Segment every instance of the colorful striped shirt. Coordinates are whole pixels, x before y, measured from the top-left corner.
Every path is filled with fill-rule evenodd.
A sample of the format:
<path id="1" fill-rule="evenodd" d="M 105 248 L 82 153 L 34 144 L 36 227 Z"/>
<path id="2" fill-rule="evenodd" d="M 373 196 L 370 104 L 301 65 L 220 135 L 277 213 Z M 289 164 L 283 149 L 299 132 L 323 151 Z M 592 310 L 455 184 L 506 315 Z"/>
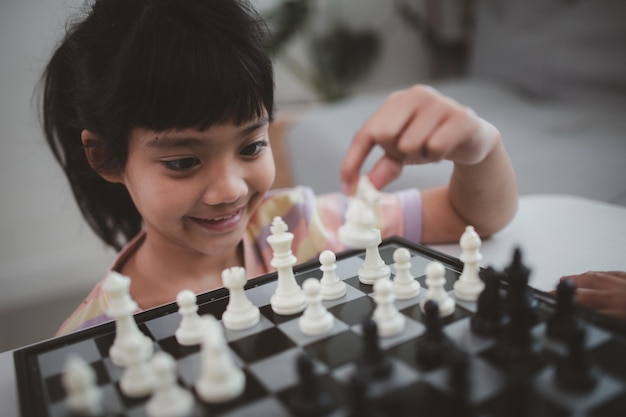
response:
<path id="1" fill-rule="evenodd" d="M 273 252 L 266 239 L 271 234 L 270 226 L 275 216 L 279 216 L 284 220 L 293 236 L 292 250 L 299 262 L 305 262 L 316 258 L 324 250 L 338 252 L 347 249 L 338 239 L 338 229 L 343 224 L 348 201 L 347 197 L 338 193 L 315 195 L 311 188 L 298 187 L 288 189 L 272 190 L 268 192 L 263 202 L 251 219 L 243 239 L 244 255 L 244 266 L 249 279 L 274 271 L 271 265 Z M 399 236 L 418 243 L 421 239 L 422 217 L 421 197 L 418 190 L 412 189 L 393 193 L 382 193 L 376 214 L 377 218 L 377 226 L 381 231 L 382 237 Z M 113 320 L 106 313 L 108 306 L 108 298 L 103 289 L 104 279 L 98 283 L 81 304 L 62 325 L 56 335 L 62 335 Z M 134 254 L 146 237 L 143 231 L 122 249 L 109 270 L 118 271 L 128 258 Z"/>

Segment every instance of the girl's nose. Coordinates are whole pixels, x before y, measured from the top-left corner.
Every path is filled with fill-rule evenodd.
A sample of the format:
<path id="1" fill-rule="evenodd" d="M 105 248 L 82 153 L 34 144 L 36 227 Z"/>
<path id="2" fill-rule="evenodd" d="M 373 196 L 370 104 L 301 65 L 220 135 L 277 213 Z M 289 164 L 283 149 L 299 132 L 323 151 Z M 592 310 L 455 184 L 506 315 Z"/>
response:
<path id="1" fill-rule="evenodd" d="M 227 167 L 209 176 L 203 198 L 204 203 L 208 205 L 231 204 L 243 197 L 247 195 L 248 191 L 247 183 L 243 175 L 241 175 L 235 167 Z"/>

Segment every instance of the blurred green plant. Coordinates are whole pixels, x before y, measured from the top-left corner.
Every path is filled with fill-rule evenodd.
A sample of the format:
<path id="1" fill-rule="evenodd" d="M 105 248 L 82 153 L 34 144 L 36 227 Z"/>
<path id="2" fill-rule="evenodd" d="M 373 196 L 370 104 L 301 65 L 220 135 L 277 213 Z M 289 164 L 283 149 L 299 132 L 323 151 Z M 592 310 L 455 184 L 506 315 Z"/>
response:
<path id="1" fill-rule="evenodd" d="M 464 73 L 467 61 L 468 39 L 463 36 L 452 36 L 444 31 L 420 5 L 437 5 L 438 0 L 387 0 L 393 16 L 401 19 L 378 19 L 376 28 L 370 27 L 355 28 L 339 9 L 346 0 L 277 0 L 276 5 L 264 14 L 270 30 L 269 46 L 275 59 L 279 60 L 296 78 L 318 96 L 321 101 L 336 101 L 347 97 L 374 67 L 383 47 L 382 33 L 391 33 L 399 23 L 412 28 L 428 51 L 431 67 L 428 76 L 438 78 Z M 461 19 L 460 25 L 471 29 L 473 6 L 476 0 L 457 0 L 447 12 L 453 18 Z M 304 41 L 307 63 L 295 58 L 287 46 L 298 36 Z M 319 6 L 325 2 L 326 10 Z M 324 9 L 326 16 L 321 15 Z"/>
<path id="2" fill-rule="evenodd" d="M 284 0 L 264 14 L 270 30 L 270 39 L 269 46 L 275 58 L 279 59 L 300 81 L 306 85 L 323 101 L 337 101 L 350 95 L 354 87 L 371 71 L 381 51 L 381 39 L 376 30 L 368 28 L 354 29 L 346 22 L 339 19 L 339 16 L 334 16 L 332 21 L 323 32 L 311 30 L 311 22 L 316 13 L 315 0 Z M 303 35 L 310 62 L 308 66 L 294 59 L 287 50 L 286 45 L 298 34 Z"/>

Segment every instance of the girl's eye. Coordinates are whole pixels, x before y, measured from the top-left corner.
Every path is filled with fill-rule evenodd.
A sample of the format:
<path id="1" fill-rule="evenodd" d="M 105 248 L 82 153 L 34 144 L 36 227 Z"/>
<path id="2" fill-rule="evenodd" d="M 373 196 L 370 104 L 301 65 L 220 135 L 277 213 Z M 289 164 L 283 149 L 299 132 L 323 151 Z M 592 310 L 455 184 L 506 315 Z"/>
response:
<path id="1" fill-rule="evenodd" d="M 264 148 L 268 146 L 268 141 L 266 140 L 262 140 L 253 143 L 244 147 L 241 151 L 241 155 L 250 157 L 251 156 L 255 156 L 260 153 L 263 149 Z"/>
<path id="2" fill-rule="evenodd" d="M 189 170 L 193 168 L 200 163 L 199 159 L 190 157 L 188 158 L 184 158 L 180 159 L 163 161 L 162 163 L 169 169 L 177 171 L 185 171 Z"/>

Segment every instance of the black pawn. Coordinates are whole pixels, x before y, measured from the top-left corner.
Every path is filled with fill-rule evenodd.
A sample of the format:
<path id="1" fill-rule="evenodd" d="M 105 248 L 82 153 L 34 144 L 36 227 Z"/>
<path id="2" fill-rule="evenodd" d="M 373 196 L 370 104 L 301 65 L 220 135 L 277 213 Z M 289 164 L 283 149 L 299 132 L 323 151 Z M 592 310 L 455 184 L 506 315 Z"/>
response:
<path id="1" fill-rule="evenodd" d="M 329 394 L 321 388 L 314 369 L 314 363 L 308 355 L 303 354 L 297 357 L 297 371 L 300 382 L 291 400 L 291 407 L 296 416 L 310 417 L 323 415 L 332 409 L 332 400 Z"/>
<path id="2" fill-rule="evenodd" d="M 350 409 L 349 417 L 359 417 L 363 415 L 367 415 L 368 410 L 367 399 L 367 393 L 368 381 L 366 376 L 361 372 L 356 372 L 352 375 L 348 389 L 348 397 Z"/>
<path id="3" fill-rule="evenodd" d="M 594 388 L 598 379 L 598 371 L 591 361 L 590 356 L 585 346 L 586 338 L 586 332 L 584 328 L 577 328 L 569 338 L 567 345 L 568 350 L 567 355 L 558 362 L 555 374 L 555 381 L 558 386 L 566 390 L 577 392 L 583 392 L 588 391 Z"/>
<path id="4" fill-rule="evenodd" d="M 382 416 L 370 399 L 368 395 L 368 389 L 371 382 L 371 377 L 365 373 L 357 371 L 351 376 L 348 388 L 348 398 L 349 410 L 348 417 L 377 417 Z"/>
<path id="5" fill-rule="evenodd" d="M 515 378 L 510 381 L 506 391 L 506 400 L 504 409 L 497 415 L 501 415 L 509 417 L 534 417 L 538 415 L 544 415 L 534 409 L 536 402 L 535 395 L 529 380 L 524 378 Z"/>
<path id="6" fill-rule="evenodd" d="M 551 338 L 562 342 L 566 342 L 581 328 L 581 323 L 576 313 L 575 304 L 576 286 L 571 280 L 567 279 L 560 282 L 557 287 L 556 302 L 556 307 L 554 313 L 547 321 L 547 335 Z"/>
<path id="7" fill-rule="evenodd" d="M 500 293 L 500 275 L 492 266 L 481 270 L 479 274 L 485 285 L 484 289 L 479 296 L 477 302 L 477 311 L 472 317 L 470 322 L 472 331 L 478 335 L 486 337 L 492 337 L 497 335 L 500 331 L 503 323 L 502 304 Z"/>
<path id="8" fill-rule="evenodd" d="M 539 346 L 532 334 L 532 328 L 537 319 L 536 312 L 528 301 L 526 295 L 527 279 L 523 279 L 524 274 L 517 275 L 513 274 L 509 278 L 509 286 L 506 300 L 508 308 L 508 314 L 507 321 L 500 334 L 496 343 L 497 355 L 501 363 L 523 372 L 530 370 L 528 364 L 537 357 Z M 522 271 L 526 269 L 521 264 L 520 252 L 516 251 L 515 259 L 509 272 L 514 271 Z"/>
<path id="9" fill-rule="evenodd" d="M 393 369 L 393 365 L 385 353 L 380 349 L 378 330 L 376 322 L 372 319 L 368 319 L 363 324 L 364 349 L 362 357 L 357 366 L 359 372 L 364 373 L 364 375 L 378 380 L 386 378 L 391 375 Z"/>
<path id="10" fill-rule="evenodd" d="M 470 361 L 468 355 L 464 352 L 458 349 L 454 349 L 449 358 L 449 369 L 448 380 L 452 395 L 451 407 L 449 415 L 457 417 L 468 417 L 472 416 L 470 401 Z"/>
<path id="11" fill-rule="evenodd" d="M 530 321 L 528 311 L 522 310 L 515 310 L 511 312 L 507 325 L 498 338 L 496 345 L 497 355 L 501 363 L 523 371 L 529 371 L 526 365 L 536 358 L 539 350 L 538 344 L 531 332 Z"/>
<path id="12" fill-rule="evenodd" d="M 446 355 L 453 346 L 451 340 L 447 337 L 443 331 L 439 311 L 438 303 L 434 300 L 428 300 L 424 305 L 424 323 L 426 327 L 425 331 L 416 340 L 416 361 L 418 366 L 425 370 L 433 369 L 443 365 L 446 359 Z"/>

